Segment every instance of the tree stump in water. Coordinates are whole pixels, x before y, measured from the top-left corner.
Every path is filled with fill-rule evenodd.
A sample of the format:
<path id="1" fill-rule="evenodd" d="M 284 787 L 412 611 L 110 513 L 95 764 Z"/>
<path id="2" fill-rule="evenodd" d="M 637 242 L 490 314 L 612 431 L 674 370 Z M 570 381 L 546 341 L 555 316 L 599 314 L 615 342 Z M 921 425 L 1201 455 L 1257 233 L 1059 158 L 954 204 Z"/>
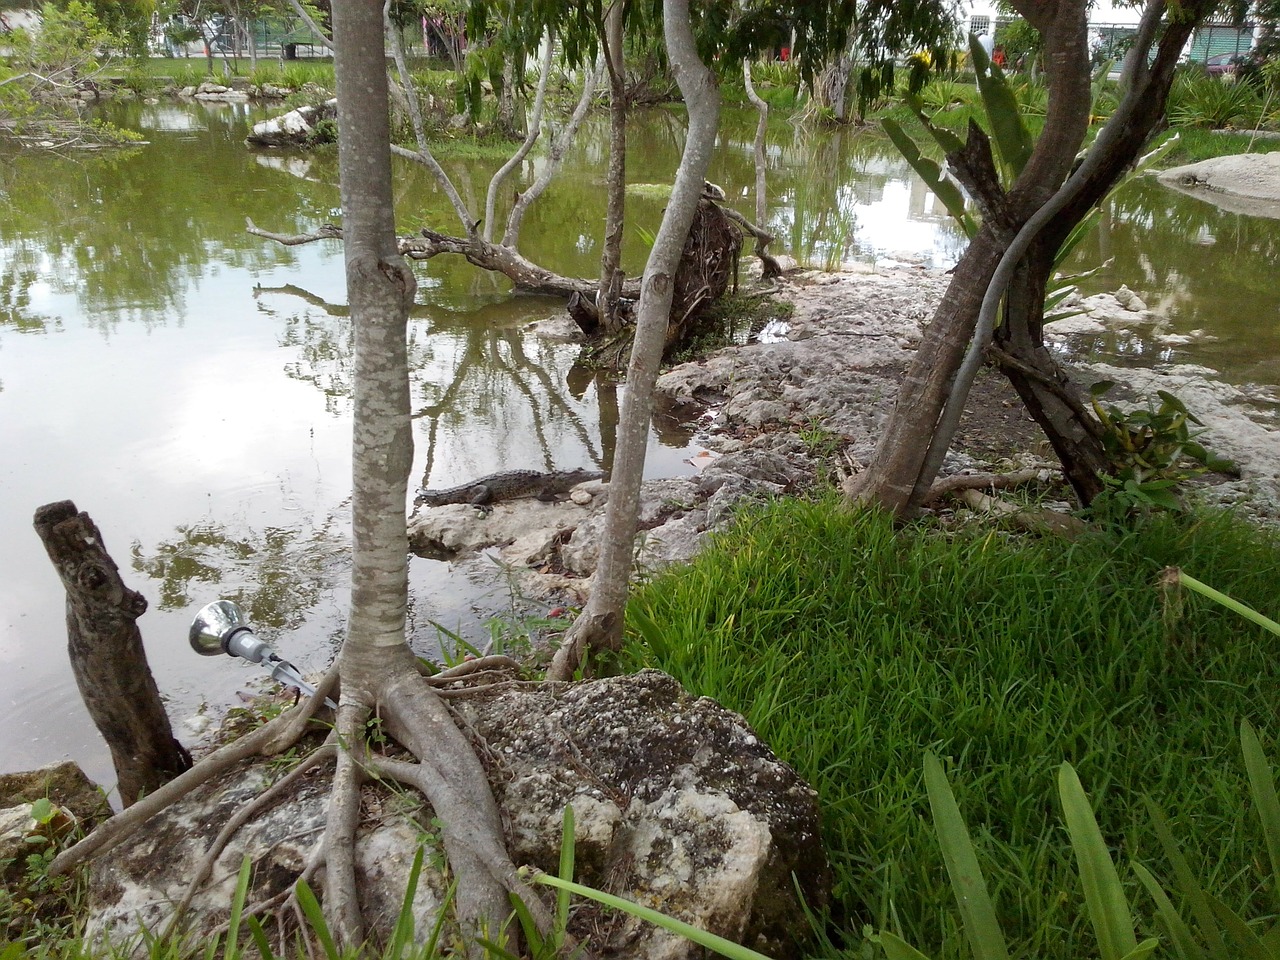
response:
<path id="1" fill-rule="evenodd" d="M 664 343 L 664 354 L 684 342 L 696 331 L 699 320 L 709 305 L 724 295 L 732 282 L 736 285 L 736 272 L 742 245 L 742 232 L 716 203 L 705 196 L 700 202 L 682 252 L 680 264 L 676 276 L 671 312 Z"/>
<path id="2" fill-rule="evenodd" d="M 707 307 L 725 294 L 732 282 L 736 286 L 737 267 L 742 247 L 742 231 L 711 197 L 705 195 L 700 201 L 688 236 L 685 242 L 675 279 L 671 310 L 664 341 L 664 356 L 696 334 Z M 622 367 L 627 361 L 633 331 L 629 325 L 621 335 L 589 348 L 585 357 L 593 364 Z M 570 315 L 589 338 L 599 336 L 601 325 L 595 306 L 582 297 L 575 295 L 567 306 Z"/>
<path id="3" fill-rule="evenodd" d="M 174 736 L 157 687 L 148 666 L 136 620 L 147 610 L 147 599 L 124 585 L 116 564 L 107 552 L 100 532 L 87 513 L 79 513 L 71 500 L 42 505 L 35 513 L 34 525 L 67 591 L 68 649 L 73 672 L 87 709 L 109 747 L 117 774 L 122 805 L 128 806 L 191 766 L 191 758 Z"/>

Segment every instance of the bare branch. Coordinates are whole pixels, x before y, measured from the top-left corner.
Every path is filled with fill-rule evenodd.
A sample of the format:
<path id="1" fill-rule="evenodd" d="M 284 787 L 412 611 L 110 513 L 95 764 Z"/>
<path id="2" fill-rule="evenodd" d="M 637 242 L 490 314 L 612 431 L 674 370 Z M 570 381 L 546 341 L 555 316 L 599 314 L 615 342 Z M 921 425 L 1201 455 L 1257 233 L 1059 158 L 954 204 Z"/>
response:
<path id="1" fill-rule="evenodd" d="M 524 142 L 512 157 L 493 175 L 488 188 L 485 207 L 483 237 L 486 242 L 492 242 L 493 238 L 497 194 L 500 187 L 511 172 L 528 154 L 540 136 L 542 115 L 544 110 L 546 93 L 553 60 L 555 41 L 554 33 L 548 30 L 544 35 L 545 50 L 533 110 L 528 122 L 528 128 Z"/>
<path id="2" fill-rule="evenodd" d="M 252 235 L 263 237 L 287 246 L 300 245 L 326 239 L 342 239 L 342 228 L 332 224 L 324 224 L 314 232 L 306 234 L 287 235 L 263 230 L 257 227 L 250 218 L 246 216 L 246 231 Z"/>
<path id="3" fill-rule="evenodd" d="M 518 197 L 509 214 L 506 228 L 502 241 L 503 246 L 514 248 L 517 243 L 523 217 L 528 208 L 546 188 L 558 169 L 565 153 L 575 137 L 591 103 L 603 68 L 603 55 L 601 53 L 593 70 L 585 76 L 583 89 L 570 120 L 554 140 L 542 171 L 537 180 Z"/>
<path id="4" fill-rule="evenodd" d="M 299 0 L 287 0 L 295 13 L 301 18 L 321 44 L 327 48 L 330 52 L 334 52 L 334 46 L 330 39 L 309 15 Z"/>

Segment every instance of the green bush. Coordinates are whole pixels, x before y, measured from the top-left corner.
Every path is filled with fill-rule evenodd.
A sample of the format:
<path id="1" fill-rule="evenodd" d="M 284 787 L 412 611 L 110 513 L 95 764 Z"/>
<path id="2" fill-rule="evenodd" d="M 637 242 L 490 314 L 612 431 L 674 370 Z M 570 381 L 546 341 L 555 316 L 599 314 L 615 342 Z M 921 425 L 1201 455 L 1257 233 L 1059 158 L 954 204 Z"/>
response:
<path id="1" fill-rule="evenodd" d="M 1168 114 L 1171 124 L 1178 126 L 1196 126 L 1214 129 L 1255 127 L 1260 120 L 1263 103 L 1261 94 L 1252 84 L 1231 82 L 1210 76 L 1183 73 L 1176 80 L 1170 92 Z"/>

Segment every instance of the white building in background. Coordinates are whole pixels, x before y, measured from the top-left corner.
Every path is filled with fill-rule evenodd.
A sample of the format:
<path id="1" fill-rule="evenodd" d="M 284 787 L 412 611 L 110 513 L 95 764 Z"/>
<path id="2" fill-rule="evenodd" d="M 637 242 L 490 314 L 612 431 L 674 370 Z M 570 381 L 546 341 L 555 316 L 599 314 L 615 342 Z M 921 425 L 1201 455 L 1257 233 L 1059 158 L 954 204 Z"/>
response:
<path id="1" fill-rule="evenodd" d="M 1112 48 L 1134 33 L 1141 16 L 1142 6 L 1121 6 L 1109 0 L 1097 0 L 1089 8 L 1090 40 L 1092 48 L 1101 51 L 1101 58 L 1115 59 Z M 1213 20 L 1196 31 L 1185 53 L 1187 59 L 1202 63 L 1212 56 L 1226 53 L 1243 54 L 1251 50 L 1255 40 L 1255 26 L 1249 22 L 1239 28 L 1224 20 Z M 994 38 L 996 29 L 1001 21 L 1012 18 L 1000 11 L 996 3 L 983 0 L 962 1 L 959 6 L 963 31 L 980 36 L 986 34 Z"/>

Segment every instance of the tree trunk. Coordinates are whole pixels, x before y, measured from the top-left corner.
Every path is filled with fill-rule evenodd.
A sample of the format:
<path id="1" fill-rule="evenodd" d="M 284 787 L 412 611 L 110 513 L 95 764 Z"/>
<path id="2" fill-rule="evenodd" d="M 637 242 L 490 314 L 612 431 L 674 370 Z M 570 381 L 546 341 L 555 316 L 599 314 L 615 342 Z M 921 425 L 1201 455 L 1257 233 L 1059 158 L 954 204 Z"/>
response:
<path id="1" fill-rule="evenodd" d="M 608 166 L 606 178 L 607 202 L 600 277 L 596 297 L 596 306 L 605 334 L 615 334 L 620 331 L 622 323 L 617 304 L 622 285 L 621 257 L 625 210 L 625 198 L 627 93 L 623 44 L 624 5 L 622 0 L 614 0 L 606 14 L 603 47 L 610 86 L 610 133 Z"/>
<path id="2" fill-rule="evenodd" d="M 445 848 L 458 876 L 457 912 L 472 931 L 498 931 L 510 908 L 500 873 L 512 872 L 502 845 L 502 827 L 482 766 L 434 693 L 423 685 L 405 638 L 408 545 L 405 511 L 413 450 L 406 339 L 408 311 L 417 289 L 413 274 L 400 255 L 394 224 L 383 22 L 380 8 L 362 0 L 335 0 L 333 7 L 339 111 L 339 159 L 347 287 L 354 332 L 354 388 L 351 606 L 346 639 L 338 658 L 343 687 L 337 722 L 346 748 L 340 751 L 325 838 L 327 865 L 325 906 L 335 932 L 347 947 L 361 943 L 364 932 L 357 894 L 354 858 L 355 828 L 359 813 L 365 719 L 380 704 L 390 729 L 425 765 L 405 765 L 443 823 Z"/>
<path id="3" fill-rule="evenodd" d="M 1001 372 L 1008 378 L 1034 420 L 1041 426 L 1063 467 L 1065 475 L 1081 503 L 1087 505 L 1105 488 L 1101 477 L 1111 470 L 1103 445 L 1100 425 L 1088 410 L 1080 392 L 1043 345 L 1043 324 L 1046 284 L 1053 271 L 1056 248 L 1038 242 L 1019 264 L 1006 294 L 1004 321 L 996 330 L 991 352 Z"/>
<path id="4" fill-rule="evenodd" d="M 1059 4 L 1030 7 L 1022 14 L 1044 35 L 1050 65 L 1048 113 L 1044 130 L 1019 176 L 1005 195 L 1000 187 L 985 137 L 973 126 L 963 154 L 953 157 L 968 174 L 965 184 L 983 211 L 984 223 L 954 271 L 952 283 L 927 330 L 906 377 L 869 469 L 855 479 L 847 491 L 858 499 L 876 503 L 901 516 L 913 511 L 921 500 L 938 466 L 928 455 L 969 341 L 973 336 L 988 288 L 1011 242 L 1036 211 L 1054 196 L 1070 168 L 1086 131 L 1091 102 L 1086 33 L 1086 5 L 1083 0 L 1065 0 Z"/>
<path id="5" fill-rule="evenodd" d="M 620 646 L 623 612 L 628 591 L 653 396 L 674 289 L 674 276 L 702 193 L 716 137 L 720 100 L 714 77 L 699 58 L 690 23 L 688 0 L 664 0 L 664 30 L 670 63 L 687 106 L 690 124 L 671 196 L 645 270 L 611 476 L 604 535 L 593 589 L 587 606 L 569 630 L 549 672 L 550 679 L 571 679 L 587 651 L 613 650 Z"/>
<path id="6" fill-rule="evenodd" d="M 36 511 L 34 525 L 67 591 L 68 650 L 72 667 L 83 701 L 108 746 L 118 778 L 118 789 L 123 806 L 129 806 L 192 766 L 189 754 L 174 738 L 160 695 L 148 665 L 136 621 L 148 608 L 144 596 L 124 586 L 117 565 L 107 552 L 100 532 L 87 513 L 79 513 L 71 500 L 45 504 Z"/>

